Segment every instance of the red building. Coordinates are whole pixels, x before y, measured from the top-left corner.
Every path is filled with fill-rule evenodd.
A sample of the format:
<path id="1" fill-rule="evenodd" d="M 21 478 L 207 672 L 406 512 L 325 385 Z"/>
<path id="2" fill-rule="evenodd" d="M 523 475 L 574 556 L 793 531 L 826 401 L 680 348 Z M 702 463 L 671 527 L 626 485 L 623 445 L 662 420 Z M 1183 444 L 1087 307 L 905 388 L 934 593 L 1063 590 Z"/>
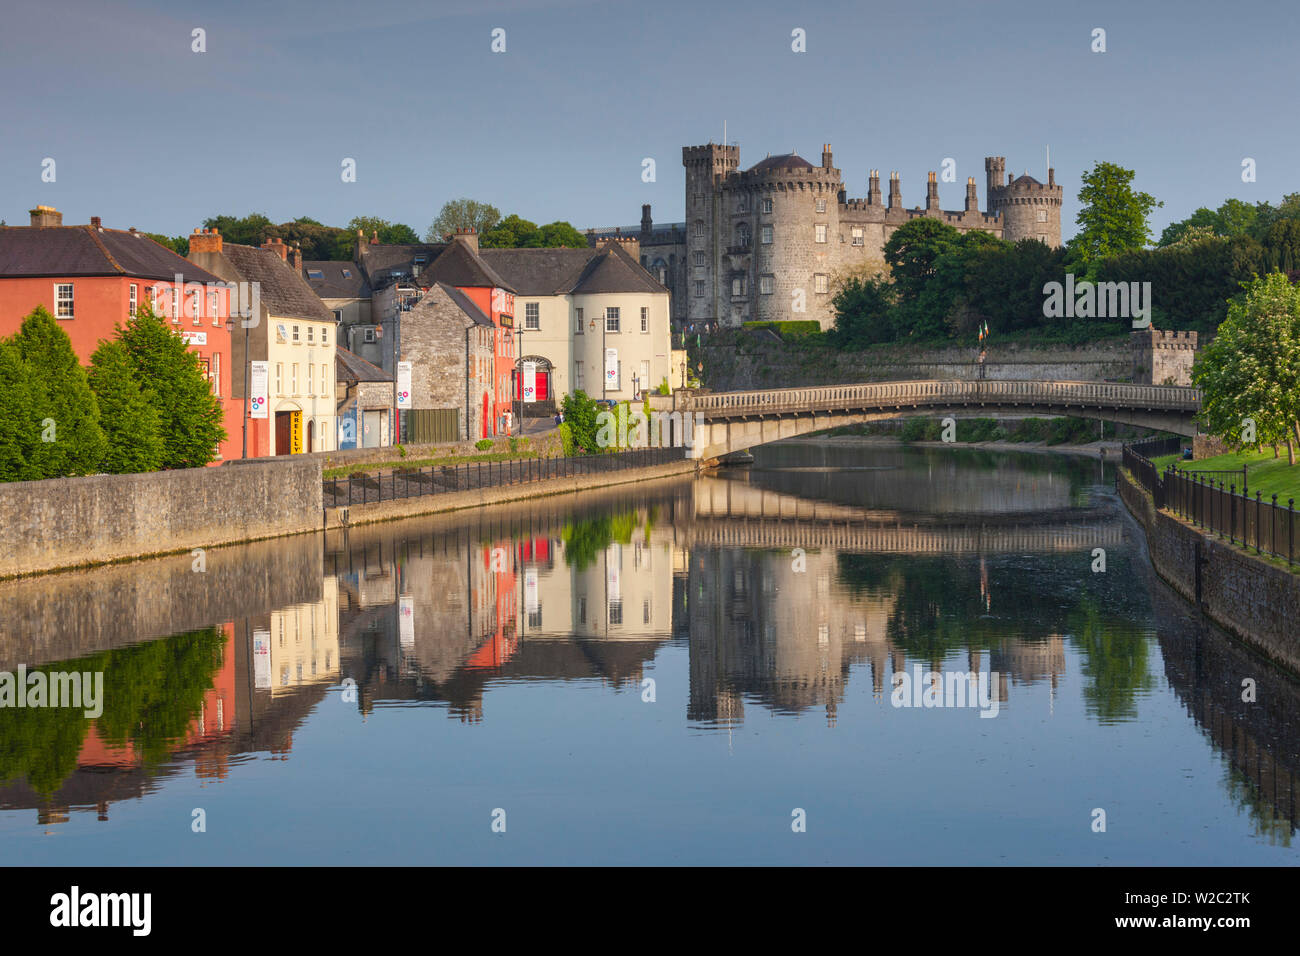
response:
<path id="1" fill-rule="evenodd" d="M 215 393 L 222 401 L 227 439 L 218 449 L 219 460 L 239 457 L 241 408 L 231 390 L 231 334 L 225 325 L 230 312 L 229 289 L 221 280 L 135 230 L 105 229 L 97 216 L 88 225 L 63 226 L 61 212 L 40 205 L 32 211 L 30 227 L 0 227 L 0 337 L 17 332 L 24 318 L 38 306 L 44 306 L 66 331 L 81 362 L 86 365 L 101 340 L 113 338 L 116 327 L 124 323 L 138 304 L 149 301 L 199 357 Z"/>

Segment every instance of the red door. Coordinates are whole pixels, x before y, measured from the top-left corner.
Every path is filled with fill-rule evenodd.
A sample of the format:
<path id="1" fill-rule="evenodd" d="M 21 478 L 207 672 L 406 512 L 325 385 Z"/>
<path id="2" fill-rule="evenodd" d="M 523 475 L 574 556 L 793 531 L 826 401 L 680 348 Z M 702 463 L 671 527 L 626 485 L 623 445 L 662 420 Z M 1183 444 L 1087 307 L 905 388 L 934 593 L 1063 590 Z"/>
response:
<path id="1" fill-rule="evenodd" d="M 536 373 L 536 401 L 546 401 L 549 397 L 549 372 L 544 372 L 539 369 Z"/>

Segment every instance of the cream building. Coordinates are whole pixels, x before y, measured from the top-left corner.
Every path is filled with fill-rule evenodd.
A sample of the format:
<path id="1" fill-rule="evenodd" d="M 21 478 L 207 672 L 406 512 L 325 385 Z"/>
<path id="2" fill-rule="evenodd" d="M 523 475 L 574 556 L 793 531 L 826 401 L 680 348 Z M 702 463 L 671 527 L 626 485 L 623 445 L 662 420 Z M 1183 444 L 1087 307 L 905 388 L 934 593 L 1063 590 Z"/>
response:
<path id="1" fill-rule="evenodd" d="M 537 364 L 537 401 L 554 401 L 579 389 L 593 397 L 628 401 L 641 391 L 658 389 L 663 382 L 674 388 L 670 331 L 670 293 L 637 262 L 635 240 L 604 240 L 594 249 L 482 249 L 478 255 L 515 289 L 515 353 L 519 361 Z"/>

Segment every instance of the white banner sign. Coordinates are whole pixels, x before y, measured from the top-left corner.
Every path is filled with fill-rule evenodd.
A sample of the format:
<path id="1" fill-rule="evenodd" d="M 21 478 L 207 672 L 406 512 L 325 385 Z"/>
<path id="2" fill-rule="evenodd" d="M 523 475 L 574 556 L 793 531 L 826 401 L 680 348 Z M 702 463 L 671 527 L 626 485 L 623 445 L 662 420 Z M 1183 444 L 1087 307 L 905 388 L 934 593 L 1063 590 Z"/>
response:
<path id="1" fill-rule="evenodd" d="M 268 419 L 268 387 L 269 361 L 251 361 L 250 366 L 250 375 L 251 381 L 249 403 L 249 417 L 253 419 Z"/>
<path id="2" fill-rule="evenodd" d="M 198 345 L 207 346 L 207 333 L 203 331 L 196 332 L 183 330 L 180 334 L 183 341 L 188 345 Z"/>
<path id="3" fill-rule="evenodd" d="M 398 362 L 396 382 L 397 390 L 397 408 L 402 409 L 408 409 L 412 407 L 411 396 L 412 362 Z"/>
<path id="4" fill-rule="evenodd" d="M 607 348 L 605 351 L 605 383 L 607 388 L 615 388 L 618 384 L 618 350 L 614 348 Z"/>
<path id="5" fill-rule="evenodd" d="M 522 394 L 524 402 L 534 402 L 536 399 L 536 370 L 537 366 L 535 362 L 528 361 L 523 363 L 523 377 Z"/>
<path id="6" fill-rule="evenodd" d="M 540 608 L 539 597 L 539 588 L 538 571 L 536 567 L 526 567 L 524 574 L 525 596 L 525 612 L 531 614 L 536 614 Z"/>
<path id="7" fill-rule="evenodd" d="M 270 631 L 256 630 L 253 633 L 254 680 L 255 688 L 268 690 L 271 686 L 270 637 Z"/>
<path id="8" fill-rule="evenodd" d="M 401 647 L 413 647 L 415 642 L 413 616 L 414 603 L 412 597 L 399 597 L 399 641 Z"/>

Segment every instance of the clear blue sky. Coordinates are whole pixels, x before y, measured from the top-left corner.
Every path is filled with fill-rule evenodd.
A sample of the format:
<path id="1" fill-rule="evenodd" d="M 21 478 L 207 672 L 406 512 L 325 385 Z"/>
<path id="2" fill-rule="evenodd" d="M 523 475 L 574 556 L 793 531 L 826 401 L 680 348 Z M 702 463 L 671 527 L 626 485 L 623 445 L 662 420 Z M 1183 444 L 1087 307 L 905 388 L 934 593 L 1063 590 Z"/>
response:
<path id="1" fill-rule="evenodd" d="M 1279 2 L 920 2 L 737 3 L 483 0 L 454 4 L 403 0 L 199 3 L 192 0 L 10 1 L 0 37 L 0 218 L 23 225 L 33 204 L 55 205 L 74 223 L 98 214 L 110 226 L 183 234 L 211 215 L 263 212 L 277 222 L 305 214 L 336 226 L 361 213 L 408 223 L 422 233 L 445 200 L 468 195 L 539 222 L 566 219 L 579 227 L 636 223 L 646 201 L 660 222 L 683 218 L 682 145 L 722 140 L 724 122 L 746 168 L 767 154 L 795 150 L 815 163 L 829 140 L 851 196 L 865 196 L 868 168 L 901 171 L 905 206 L 923 204 L 926 172 L 953 156 L 959 181 L 939 184 L 944 208 L 962 208 L 965 176 L 975 175 L 985 208 L 983 156 L 1005 154 L 1009 170 L 1043 177 L 1047 144 L 1066 195 L 1062 232 L 1072 234 L 1079 174 L 1100 159 L 1137 170 L 1136 184 L 1165 202 L 1152 219 L 1155 228 L 1231 196 L 1254 202 L 1300 190 L 1300 127 L 1292 118 L 1297 85 L 1294 60 L 1300 4 Z M 357 161 L 357 183 L 342 183 L 339 165 L 346 156 Z M 1090 52 L 1092 28 L 1107 30 L 1107 53 Z M 1257 160 L 1258 182 L 1241 182 L 1242 157 Z M 207 53 L 191 53 L 191 29 L 206 29 Z M 657 183 L 641 182 L 642 158 L 657 160 Z M 506 53 L 491 53 L 491 30 L 506 30 Z M 791 52 L 791 30 L 807 32 L 807 53 Z M 45 156 L 57 162 L 57 183 L 40 181 Z"/>

